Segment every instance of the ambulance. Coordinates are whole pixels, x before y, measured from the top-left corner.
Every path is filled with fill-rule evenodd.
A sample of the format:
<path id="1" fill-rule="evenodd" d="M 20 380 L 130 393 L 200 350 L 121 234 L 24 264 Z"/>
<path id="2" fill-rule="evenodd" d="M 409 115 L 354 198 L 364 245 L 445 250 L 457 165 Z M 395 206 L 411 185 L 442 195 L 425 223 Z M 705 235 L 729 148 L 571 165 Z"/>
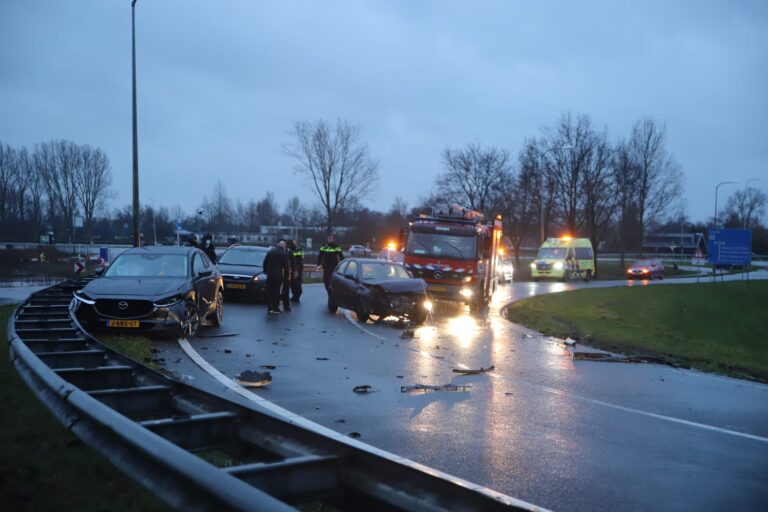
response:
<path id="1" fill-rule="evenodd" d="M 585 238 L 573 238 L 568 236 L 557 238 L 548 238 L 541 246 L 534 261 L 530 264 L 532 277 L 535 282 L 544 279 L 553 279 L 564 281 L 575 279 L 591 280 L 595 275 L 595 264 L 593 247 L 590 240 Z"/>

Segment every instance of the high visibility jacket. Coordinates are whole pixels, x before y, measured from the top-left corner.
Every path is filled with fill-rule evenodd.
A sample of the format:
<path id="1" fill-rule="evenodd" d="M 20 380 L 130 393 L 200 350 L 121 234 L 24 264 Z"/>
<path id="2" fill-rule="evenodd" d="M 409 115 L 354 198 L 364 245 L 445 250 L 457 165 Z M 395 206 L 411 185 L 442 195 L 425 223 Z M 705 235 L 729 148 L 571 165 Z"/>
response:
<path id="1" fill-rule="evenodd" d="M 317 264 L 322 266 L 325 271 L 332 271 L 340 261 L 344 259 L 341 247 L 336 244 L 326 244 L 321 247 L 319 251 Z"/>
<path id="2" fill-rule="evenodd" d="M 301 248 L 296 247 L 292 251 L 290 248 L 288 249 L 290 257 L 291 263 L 291 268 L 292 272 L 303 273 L 303 260 L 304 254 Z"/>

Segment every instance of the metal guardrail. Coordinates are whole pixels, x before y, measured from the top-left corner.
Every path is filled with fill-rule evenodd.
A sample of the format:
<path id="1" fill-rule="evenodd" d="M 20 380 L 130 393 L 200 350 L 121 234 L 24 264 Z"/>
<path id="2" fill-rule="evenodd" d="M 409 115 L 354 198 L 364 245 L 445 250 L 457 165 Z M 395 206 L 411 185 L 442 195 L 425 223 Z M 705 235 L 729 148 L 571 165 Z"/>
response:
<path id="1" fill-rule="evenodd" d="M 111 350 L 83 331 L 69 309 L 72 293 L 83 285 L 70 280 L 33 294 L 10 318 L 8 328 L 11 362 L 31 390 L 72 433 L 177 510 L 293 510 L 292 506 L 304 503 L 323 503 L 340 510 L 378 510 L 477 511 L 542 510 L 535 506 L 359 443 L 329 437 L 298 425 L 278 415 L 231 402 L 170 379 Z M 225 454 L 233 465 L 219 469 L 194 454 L 212 450 Z"/>

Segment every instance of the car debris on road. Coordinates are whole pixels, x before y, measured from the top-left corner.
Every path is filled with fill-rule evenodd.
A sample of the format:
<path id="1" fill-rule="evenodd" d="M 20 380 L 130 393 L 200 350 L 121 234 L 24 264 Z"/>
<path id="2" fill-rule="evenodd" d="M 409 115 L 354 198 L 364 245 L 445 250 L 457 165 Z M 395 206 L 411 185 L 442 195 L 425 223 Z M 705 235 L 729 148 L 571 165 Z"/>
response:
<path id="1" fill-rule="evenodd" d="M 267 385 L 272 382 L 272 377 L 270 372 L 257 372 L 246 370 L 239 374 L 235 378 L 235 382 L 243 386 L 250 387 L 262 387 Z"/>
<path id="2" fill-rule="evenodd" d="M 421 391 L 425 393 L 431 391 L 451 391 L 466 392 L 471 389 L 471 385 L 457 385 L 451 384 L 437 385 L 415 384 L 413 385 L 401 386 L 400 390 L 403 392 Z"/>
<path id="3" fill-rule="evenodd" d="M 380 390 L 375 389 L 370 385 L 358 385 L 353 388 L 353 392 L 361 394 L 376 392 Z"/>
<path id="4" fill-rule="evenodd" d="M 478 369 L 466 369 L 454 368 L 452 373 L 457 373 L 465 375 L 475 375 L 492 371 L 496 368 L 492 365 L 486 368 L 482 367 Z"/>

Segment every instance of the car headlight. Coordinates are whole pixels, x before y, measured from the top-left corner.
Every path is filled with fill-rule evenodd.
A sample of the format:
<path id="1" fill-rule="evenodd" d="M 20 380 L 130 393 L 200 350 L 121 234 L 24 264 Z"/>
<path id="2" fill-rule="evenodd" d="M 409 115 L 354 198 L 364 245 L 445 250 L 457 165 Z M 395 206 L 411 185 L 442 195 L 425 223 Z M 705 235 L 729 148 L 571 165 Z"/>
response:
<path id="1" fill-rule="evenodd" d="M 253 281 L 259 281 L 264 279 L 267 277 L 263 274 L 258 274 L 253 277 Z"/>
<path id="2" fill-rule="evenodd" d="M 562 270 L 564 266 L 562 261 L 559 261 L 554 263 L 553 268 L 556 270 Z"/>
<path id="3" fill-rule="evenodd" d="M 473 295 L 473 291 L 470 289 L 466 288 L 462 288 L 459 294 L 466 298 L 468 298 L 472 296 Z"/>
<path id="4" fill-rule="evenodd" d="M 432 311 L 433 307 L 433 303 L 429 300 L 425 300 L 423 303 L 423 307 L 428 311 Z"/>
<path id="5" fill-rule="evenodd" d="M 466 283 L 467 283 L 471 282 L 472 278 L 472 276 L 467 276 L 462 280 Z"/>
<path id="6" fill-rule="evenodd" d="M 167 307 L 171 306 L 180 302 L 185 298 L 183 294 L 177 294 L 154 302 L 155 307 Z"/>
<path id="7" fill-rule="evenodd" d="M 84 294 L 80 291 L 75 291 L 73 294 L 74 298 L 80 302 L 86 304 L 91 305 L 95 304 L 95 301 L 91 299 Z"/>
<path id="8" fill-rule="evenodd" d="M 536 263 L 534 262 L 530 264 L 530 268 L 532 269 L 536 269 Z"/>

